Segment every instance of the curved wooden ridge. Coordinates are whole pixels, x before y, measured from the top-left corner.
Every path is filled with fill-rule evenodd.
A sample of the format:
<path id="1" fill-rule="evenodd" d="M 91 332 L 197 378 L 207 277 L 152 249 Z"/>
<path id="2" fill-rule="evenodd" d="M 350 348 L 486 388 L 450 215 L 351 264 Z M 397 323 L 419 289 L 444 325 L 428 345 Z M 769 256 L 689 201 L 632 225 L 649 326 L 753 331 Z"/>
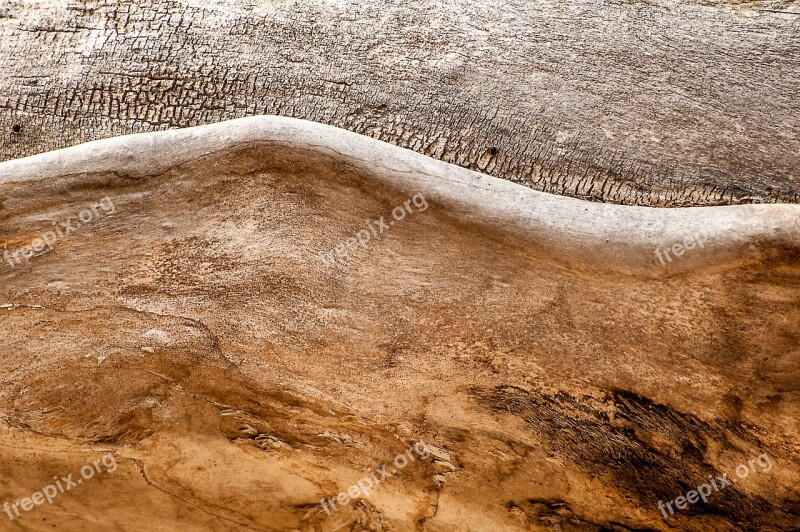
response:
<path id="1" fill-rule="evenodd" d="M 0 164 L 2 262 L 0 292 L 0 444 L 2 520 L 26 530 L 54 522 L 60 529 L 357 530 L 725 530 L 760 526 L 789 531 L 800 517 L 799 385 L 800 381 L 800 205 L 772 205 L 661 209 L 600 204 L 541 193 L 343 130 L 303 120 L 263 116 L 186 129 L 117 137 Z M 20 502 L 70 474 L 83 482 L 40 504 Z"/>

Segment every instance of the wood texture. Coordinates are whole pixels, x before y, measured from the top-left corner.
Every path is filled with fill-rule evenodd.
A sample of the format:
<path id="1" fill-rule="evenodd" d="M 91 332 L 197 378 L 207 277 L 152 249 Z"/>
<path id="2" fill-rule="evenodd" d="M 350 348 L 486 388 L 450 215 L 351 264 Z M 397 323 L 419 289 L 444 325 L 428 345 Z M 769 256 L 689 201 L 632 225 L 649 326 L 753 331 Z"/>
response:
<path id="1" fill-rule="evenodd" d="M 2 269 L 0 321 L 0 501 L 17 500 L 108 452 L 119 466 L 10 522 L 0 513 L 0 523 L 24 530 L 223 530 L 493 530 L 795 530 L 800 516 L 800 401 L 800 205 L 778 205 L 664 209 L 607 205 L 554 196 L 446 164 L 359 135 L 307 122 L 270 117 L 102 141 L 0 165 L 3 246 L 13 250 L 107 196 L 115 206 L 25 263 Z M 433 456 L 413 463 L 330 516 L 321 504 L 419 441 L 429 444 Z M 319 257 L 418 193 L 428 202 L 337 265 L 328 266 Z M 657 507 L 723 472 L 727 476 L 764 453 L 773 466 L 665 518 Z M 662 268 L 652 250 L 703 230 L 716 232 L 716 237 Z"/>
<path id="2" fill-rule="evenodd" d="M 121 3 L 109 0 L 9 0 L 0 9 L 0 161 L 119 134 L 197 125 L 250 115 L 276 114 L 313 120 L 368 135 L 446 161 L 556 194 L 627 204 L 673 206 L 800 200 L 800 128 L 800 39 L 798 2 L 612 2 L 584 0 L 566 2 L 472 1 L 363 1 L 147 0 Z"/>

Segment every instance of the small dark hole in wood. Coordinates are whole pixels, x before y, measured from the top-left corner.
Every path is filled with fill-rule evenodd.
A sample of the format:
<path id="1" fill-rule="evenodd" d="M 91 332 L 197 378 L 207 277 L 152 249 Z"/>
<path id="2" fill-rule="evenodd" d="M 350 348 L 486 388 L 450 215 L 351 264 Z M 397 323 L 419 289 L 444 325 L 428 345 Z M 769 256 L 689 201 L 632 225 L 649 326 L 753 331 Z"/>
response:
<path id="1" fill-rule="evenodd" d="M 496 147 L 490 147 L 490 154 L 493 156 L 497 155 L 498 151 Z"/>
<path id="2" fill-rule="evenodd" d="M 21 126 L 17 124 L 16 124 L 11 127 L 13 133 L 20 133 L 21 129 Z"/>

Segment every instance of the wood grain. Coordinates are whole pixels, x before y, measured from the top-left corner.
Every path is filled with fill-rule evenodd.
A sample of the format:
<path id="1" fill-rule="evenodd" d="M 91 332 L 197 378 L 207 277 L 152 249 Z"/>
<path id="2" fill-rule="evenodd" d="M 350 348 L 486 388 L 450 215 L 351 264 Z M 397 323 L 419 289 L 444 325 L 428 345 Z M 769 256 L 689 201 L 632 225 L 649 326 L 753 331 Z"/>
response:
<path id="1" fill-rule="evenodd" d="M 192 129 L 116 138 L 0 165 L 3 247 L 13 250 L 107 196 L 115 206 L 57 241 L 54 248 L 12 268 L 4 261 L 0 289 L 0 464 L 0 501 L 14 501 L 110 452 L 120 467 L 61 495 L 5 524 L 25 531 L 57 526 L 59 530 L 794 530 L 800 518 L 798 423 L 800 308 L 800 206 L 782 205 L 663 209 L 598 204 L 544 194 L 335 128 L 269 116 Z M 329 516 L 321 504 L 423 440 L 434 455 L 414 462 Z M 665 518 L 657 505 L 685 494 L 714 475 L 728 474 L 765 453 L 773 465 Z M 369 221 L 384 217 L 418 193 L 428 202 L 331 267 L 318 256 L 355 236 Z M 652 251 L 701 228 L 721 229 L 716 238 L 662 267 Z"/>
<path id="2" fill-rule="evenodd" d="M 127 3 L 105 0 L 11 0 L 0 7 L 0 160 L 16 158 L 115 135 L 207 124 L 251 115 L 272 114 L 307 119 L 348 129 L 458 165 L 548 192 L 606 202 L 661 206 L 800 201 L 799 161 L 800 8 L 795 1 L 745 2 L 533 1 L 362 1 L 150 0 Z"/>

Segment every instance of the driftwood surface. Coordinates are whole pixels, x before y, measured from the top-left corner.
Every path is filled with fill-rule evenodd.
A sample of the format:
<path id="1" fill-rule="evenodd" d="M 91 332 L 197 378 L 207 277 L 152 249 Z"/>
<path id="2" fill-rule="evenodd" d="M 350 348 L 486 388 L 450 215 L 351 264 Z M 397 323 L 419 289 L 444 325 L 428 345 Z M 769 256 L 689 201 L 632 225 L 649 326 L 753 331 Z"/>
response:
<path id="1" fill-rule="evenodd" d="M 54 229 L 53 221 L 69 222 L 73 230 L 14 266 L 4 261 L 0 289 L 0 502 L 15 502 L 101 456 L 114 455 L 116 467 L 11 520 L 0 514 L 0 527 L 27 530 L 286 530 L 793 530 L 800 518 L 800 402 L 800 205 L 774 205 L 665 209 L 611 205 L 554 196 L 448 164 L 343 130 L 293 119 L 261 117 L 190 129 L 115 138 L 0 165 L 3 248 L 12 252 Z M 764 455 L 771 464 L 673 515 L 658 508 L 718 475 L 728 475 Z M 384 464 L 396 474 L 328 514 L 321 500 L 329 501 Z M 389 227 L 329 262 L 330 254 L 382 217 Z M 662 265 L 654 252 L 701 234 L 711 236 Z M 421 440 L 431 455 L 398 469 L 396 457 Z M 412 198 L 411 209 L 398 221 L 393 213 Z"/>
<path id="2" fill-rule="evenodd" d="M 5 0 L 0 7 L 0 160 L 11 159 L 115 135 L 205 124 L 251 115 L 278 114 L 334 125 L 542 191 L 609 202 L 663 206 L 800 201 L 800 136 L 800 4 L 793 1 L 720 2 L 575 0 L 570 2 L 487 0 L 276 1 L 250 0 Z"/>

